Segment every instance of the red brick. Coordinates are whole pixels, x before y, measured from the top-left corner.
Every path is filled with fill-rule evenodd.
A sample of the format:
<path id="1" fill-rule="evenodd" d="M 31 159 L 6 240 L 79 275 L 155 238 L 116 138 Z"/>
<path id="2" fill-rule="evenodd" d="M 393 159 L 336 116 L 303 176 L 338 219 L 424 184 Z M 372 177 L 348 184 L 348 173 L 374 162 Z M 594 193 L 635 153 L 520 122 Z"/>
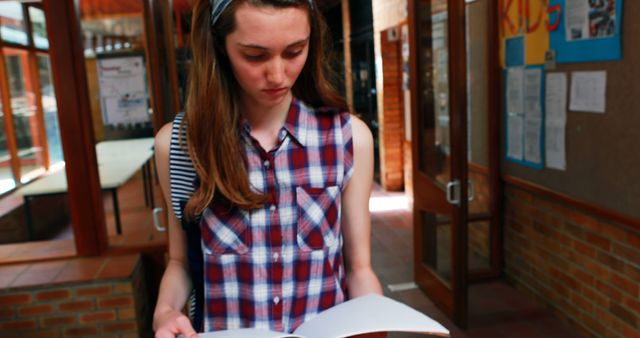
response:
<path id="1" fill-rule="evenodd" d="M 577 293 L 573 292 L 570 297 L 573 304 L 578 308 L 584 311 L 588 312 L 592 312 L 593 307 L 593 303 L 586 298 Z"/>
<path id="2" fill-rule="evenodd" d="M 586 235 L 586 234 L 583 228 L 577 225 L 566 222 L 565 221 L 564 227 L 567 233 L 571 236 L 577 239 L 584 239 Z"/>
<path id="3" fill-rule="evenodd" d="M 0 305 L 5 305 L 26 304 L 31 303 L 32 299 L 31 294 L 27 293 L 22 293 L 18 294 L 12 294 L 0 296 Z"/>
<path id="4" fill-rule="evenodd" d="M 586 287 L 583 287 L 581 290 L 587 299 L 590 299 L 593 303 L 602 307 L 608 307 L 609 303 L 609 302 L 608 298 L 607 298 L 600 293 L 595 291 L 594 289 Z"/>
<path id="5" fill-rule="evenodd" d="M 625 297 L 624 301 L 624 305 L 630 309 L 631 310 L 636 312 L 636 315 L 640 317 L 640 301 L 636 299 L 629 297 Z"/>
<path id="6" fill-rule="evenodd" d="M 570 275 L 574 276 L 577 281 L 581 284 L 584 285 L 593 286 L 594 284 L 594 277 L 590 274 L 577 267 L 570 267 L 569 271 Z"/>
<path id="7" fill-rule="evenodd" d="M 604 264 L 613 270 L 624 273 L 624 265 L 625 265 L 623 261 L 609 254 L 599 251 L 596 258 L 598 261 Z"/>
<path id="8" fill-rule="evenodd" d="M 84 337 L 90 335 L 94 335 L 98 332 L 96 327 L 74 327 L 72 328 L 67 328 L 64 332 L 66 337 L 67 336 L 73 336 Z"/>
<path id="9" fill-rule="evenodd" d="M 136 318 L 136 314 L 134 309 L 132 308 L 125 308 L 123 309 L 118 309 L 118 319 L 123 320 L 134 319 Z"/>
<path id="10" fill-rule="evenodd" d="M 44 318 L 41 319 L 41 322 L 42 326 L 46 327 L 50 327 L 65 326 L 76 323 L 76 316 L 74 315 L 72 316 L 59 316 Z"/>
<path id="11" fill-rule="evenodd" d="M 19 320 L 15 321 L 12 321 L 8 322 L 0 323 L 0 330 L 19 330 L 34 329 L 36 326 L 36 322 L 33 320 Z"/>
<path id="12" fill-rule="evenodd" d="M 622 295 L 620 291 L 616 288 L 614 288 L 600 281 L 596 281 L 596 289 L 601 293 L 617 302 L 621 302 L 622 300 Z"/>
<path id="13" fill-rule="evenodd" d="M 105 312 L 100 312 L 84 314 L 80 316 L 80 322 L 82 323 L 101 322 L 112 321 L 116 319 L 115 312 L 113 311 L 107 311 Z"/>
<path id="14" fill-rule="evenodd" d="M 611 242 L 610 240 L 598 235 L 591 233 L 587 232 L 586 234 L 585 232 L 585 240 L 591 244 L 605 251 L 609 251 L 611 248 Z"/>
<path id="15" fill-rule="evenodd" d="M 29 338 L 55 338 L 59 337 L 59 332 L 56 330 L 48 330 L 44 331 L 40 330 L 36 332 L 29 332 L 28 335 Z"/>
<path id="16" fill-rule="evenodd" d="M 627 241 L 632 247 L 639 248 L 640 246 L 640 233 L 635 233 L 629 232 L 627 236 Z"/>
<path id="17" fill-rule="evenodd" d="M 552 267 L 548 268 L 549 273 L 553 276 L 563 284 L 573 289 L 577 289 L 578 288 L 578 284 L 575 279 L 571 277 L 560 271 L 559 271 Z"/>
<path id="18" fill-rule="evenodd" d="M 76 290 L 76 295 L 79 297 L 95 296 L 99 296 L 110 295 L 112 291 L 112 289 L 110 285 L 104 285 L 104 286 L 81 288 L 80 288 Z"/>
<path id="19" fill-rule="evenodd" d="M 636 316 L 628 310 L 619 305 L 615 303 L 611 305 L 609 309 L 615 316 L 633 327 L 638 328 L 638 317 Z"/>
<path id="20" fill-rule="evenodd" d="M 583 314 L 580 318 L 580 323 L 583 324 L 596 334 L 598 336 L 602 336 L 606 330 L 605 326 L 602 320 L 605 316 L 601 314 L 593 315 L 595 314 L 587 314 L 583 313 Z"/>
<path id="21" fill-rule="evenodd" d="M 113 289 L 113 294 L 131 294 L 132 292 L 132 287 L 131 283 L 120 283 L 116 285 L 115 285 Z"/>
<path id="22" fill-rule="evenodd" d="M 133 331 L 137 330 L 137 326 L 135 322 L 119 322 L 117 323 L 113 323 L 104 325 L 103 327 L 103 331 L 106 332 L 122 332 Z"/>
<path id="23" fill-rule="evenodd" d="M 613 243 L 612 252 L 616 255 L 630 263 L 640 266 L 640 247 L 633 248 L 623 245 L 617 243 Z"/>
<path id="24" fill-rule="evenodd" d="M 633 328 L 629 326 L 624 326 L 623 329 L 623 333 L 625 338 L 638 338 L 640 334 L 637 328 Z"/>
<path id="25" fill-rule="evenodd" d="M 41 305 L 38 305 L 21 307 L 18 312 L 20 316 L 26 317 L 50 313 L 53 311 L 53 306 L 50 304 L 45 304 Z"/>
<path id="26" fill-rule="evenodd" d="M 59 305 L 59 309 L 62 311 L 83 311 L 92 310 L 96 307 L 94 307 L 94 302 L 92 301 L 86 300 L 88 301 L 76 301 L 63 303 Z"/>
<path id="27" fill-rule="evenodd" d="M 36 299 L 39 301 L 48 301 L 55 300 L 68 299 L 71 295 L 72 294 L 68 291 L 70 290 L 65 290 L 61 289 L 61 290 L 46 291 L 40 292 L 36 295 Z"/>
<path id="28" fill-rule="evenodd" d="M 627 231 L 619 226 L 603 222 L 598 222 L 598 232 L 605 237 L 613 239 L 622 242 L 626 241 L 627 235 Z"/>
<path id="29" fill-rule="evenodd" d="M 133 304 L 133 299 L 130 297 L 115 297 L 111 298 L 104 298 L 99 300 L 98 303 L 98 307 L 102 308 L 111 307 L 125 307 L 132 306 Z"/>
<path id="30" fill-rule="evenodd" d="M 612 274 L 611 279 L 612 284 L 624 291 L 637 298 L 639 289 L 638 284 L 631 281 L 626 277 L 618 274 L 613 273 L 615 274 Z"/>
<path id="31" fill-rule="evenodd" d="M 7 307 L 3 307 L 1 308 L 0 309 L 0 320 L 4 320 L 13 318 L 15 314 L 15 311 L 12 309 Z"/>
<path id="32" fill-rule="evenodd" d="M 579 211 L 572 211 L 567 215 L 570 221 L 575 224 L 584 227 L 591 229 L 597 229 L 597 225 L 598 221 L 593 218 L 586 215 Z"/>

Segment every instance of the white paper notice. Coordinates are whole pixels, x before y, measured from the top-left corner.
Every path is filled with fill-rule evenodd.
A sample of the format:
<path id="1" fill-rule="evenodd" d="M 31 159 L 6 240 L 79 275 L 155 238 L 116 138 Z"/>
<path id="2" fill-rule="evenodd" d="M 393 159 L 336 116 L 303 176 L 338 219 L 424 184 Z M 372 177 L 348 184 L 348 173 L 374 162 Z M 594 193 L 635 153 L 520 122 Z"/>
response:
<path id="1" fill-rule="evenodd" d="M 522 115 L 513 114 L 509 114 L 507 120 L 507 129 L 508 133 L 507 138 L 507 156 L 512 159 L 519 160 L 523 160 L 523 134 L 524 124 Z"/>
<path id="2" fill-rule="evenodd" d="M 573 72 L 571 78 L 571 90 L 570 111 L 578 111 L 600 113 L 604 113 L 606 105 L 606 71 L 592 71 L 590 72 Z"/>
<path id="3" fill-rule="evenodd" d="M 589 37 L 588 16 L 589 5 L 587 0 L 566 0 L 565 7 L 565 12 L 566 40 L 569 41 L 585 39 Z"/>
<path id="4" fill-rule="evenodd" d="M 526 118 L 525 121 L 524 157 L 526 161 L 534 163 L 541 163 L 541 149 L 542 118 Z"/>
<path id="5" fill-rule="evenodd" d="M 506 101 L 507 109 L 507 113 L 514 114 L 524 114 L 524 107 L 523 109 L 524 102 L 524 68 L 509 68 L 507 74 L 507 84 L 506 93 L 507 97 Z"/>
<path id="6" fill-rule="evenodd" d="M 542 115 L 541 99 L 542 73 L 542 69 L 538 68 L 533 68 L 531 69 L 526 69 L 524 75 L 524 114 L 527 119 L 533 119 L 535 118 L 540 119 Z"/>
<path id="7" fill-rule="evenodd" d="M 148 109 L 148 95 L 146 85 L 146 70 L 143 57 L 139 56 L 134 56 L 130 57 L 125 57 L 111 58 L 98 60 L 97 65 L 99 80 L 102 111 L 104 124 L 109 125 L 116 125 L 120 124 L 125 125 L 148 122 L 149 120 Z"/>
<path id="8" fill-rule="evenodd" d="M 538 68 L 525 69 L 524 76 L 524 159 L 529 162 L 536 163 L 541 163 L 542 145 L 542 90 L 542 69 Z"/>
<path id="9" fill-rule="evenodd" d="M 566 170 L 566 145 L 565 141 L 566 131 L 566 114 L 567 78 L 565 73 L 551 73 L 546 75 L 546 94 L 545 111 L 546 115 L 545 122 L 545 162 L 547 167 L 562 170 Z"/>
<path id="10" fill-rule="evenodd" d="M 507 125 L 507 157 L 517 160 L 522 160 L 524 156 L 523 151 L 524 112 L 524 68 L 518 67 L 509 68 L 507 72 L 506 91 Z"/>

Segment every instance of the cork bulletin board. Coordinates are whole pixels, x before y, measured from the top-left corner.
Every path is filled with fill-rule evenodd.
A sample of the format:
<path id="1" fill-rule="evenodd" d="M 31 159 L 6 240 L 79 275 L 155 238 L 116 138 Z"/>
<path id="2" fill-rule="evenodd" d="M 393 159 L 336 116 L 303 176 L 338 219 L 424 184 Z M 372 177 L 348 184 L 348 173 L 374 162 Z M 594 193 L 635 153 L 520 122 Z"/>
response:
<path id="1" fill-rule="evenodd" d="M 621 33 L 622 56 L 620 60 L 598 62 L 558 63 L 555 69 L 546 71 L 565 73 L 570 84 L 573 71 L 605 71 L 607 76 L 606 91 L 606 105 L 604 114 L 570 111 L 567 103 L 566 137 L 566 170 L 557 170 L 544 167 L 537 169 L 502 160 L 502 172 L 506 175 L 516 177 L 578 200 L 640 220 L 640 37 L 640 21 L 635 20 L 632 13 L 640 13 L 640 1 L 627 0 L 623 2 Z M 505 145 L 503 134 L 503 150 Z"/>

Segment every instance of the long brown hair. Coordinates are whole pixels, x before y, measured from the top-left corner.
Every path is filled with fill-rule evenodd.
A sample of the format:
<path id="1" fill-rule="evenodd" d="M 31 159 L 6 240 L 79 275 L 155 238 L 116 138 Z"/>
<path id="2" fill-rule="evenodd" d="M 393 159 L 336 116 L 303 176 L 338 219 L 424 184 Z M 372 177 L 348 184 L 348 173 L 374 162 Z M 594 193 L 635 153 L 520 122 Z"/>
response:
<path id="1" fill-rule="evenodd" d="M 310 6 L 308 0 L 233 0 L 211 28 L 211 6 L 209 0 L 198 0 L 194 6 L 192 19 L 191 42 L 193 59 L 189 80 L 189 90 L 186 105 L 186 127 L 186 145 L 200 182 L 185 208 L 184 213 L 188 219 L 192 219 L 210 205 L 214 197 L 219 194 L 234 205 L 244 209 L 252 209 L 260 207 L 267 202 L 267 195 L 251 190 L 246 165 L 246 157 L 238 130 L 239 116 L 237 105 L 238 85 L 232 72 L 225 50 L 225 37 L 235 29 L 234 13 L 239 5 L 246 2 L 256 6 L 291 7 L 299 7 L 308 9 L 311 28 L 309 50 L 307 61 L 292 89 L 293 96 L 314 107 L 327 106 L 334 107 L 341 111 L 348 110 L 345 101 L 332 84 L 328 56 L 325 48 L 327 36 L 326 25 L 316 5 Z"/>

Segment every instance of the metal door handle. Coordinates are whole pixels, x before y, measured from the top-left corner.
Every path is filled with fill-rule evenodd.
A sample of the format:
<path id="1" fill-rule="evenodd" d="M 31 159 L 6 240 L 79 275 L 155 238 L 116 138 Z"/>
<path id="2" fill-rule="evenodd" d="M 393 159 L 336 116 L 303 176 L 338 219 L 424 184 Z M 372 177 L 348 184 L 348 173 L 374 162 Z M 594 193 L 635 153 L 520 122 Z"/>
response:
<path id="1" fill-rule="evenodd" d="M 460 181 L 458 180 L 454 180 L 456 181 L 451 181 L 447 183 L 446 190 L 446 196 L 447 200 L 450 204 L 459 205 L 460 203 Z"/>
<path id="2" fill-rule="evenodd" d="M 155 226 L 156 230 L 160 232 L 165 232 L 167 229 L 161 225 L 160 219 L 159 215 L 163 212 L 163 209 L 161 208 L 154 208 L 152 213 L 154 226 Z"/>

